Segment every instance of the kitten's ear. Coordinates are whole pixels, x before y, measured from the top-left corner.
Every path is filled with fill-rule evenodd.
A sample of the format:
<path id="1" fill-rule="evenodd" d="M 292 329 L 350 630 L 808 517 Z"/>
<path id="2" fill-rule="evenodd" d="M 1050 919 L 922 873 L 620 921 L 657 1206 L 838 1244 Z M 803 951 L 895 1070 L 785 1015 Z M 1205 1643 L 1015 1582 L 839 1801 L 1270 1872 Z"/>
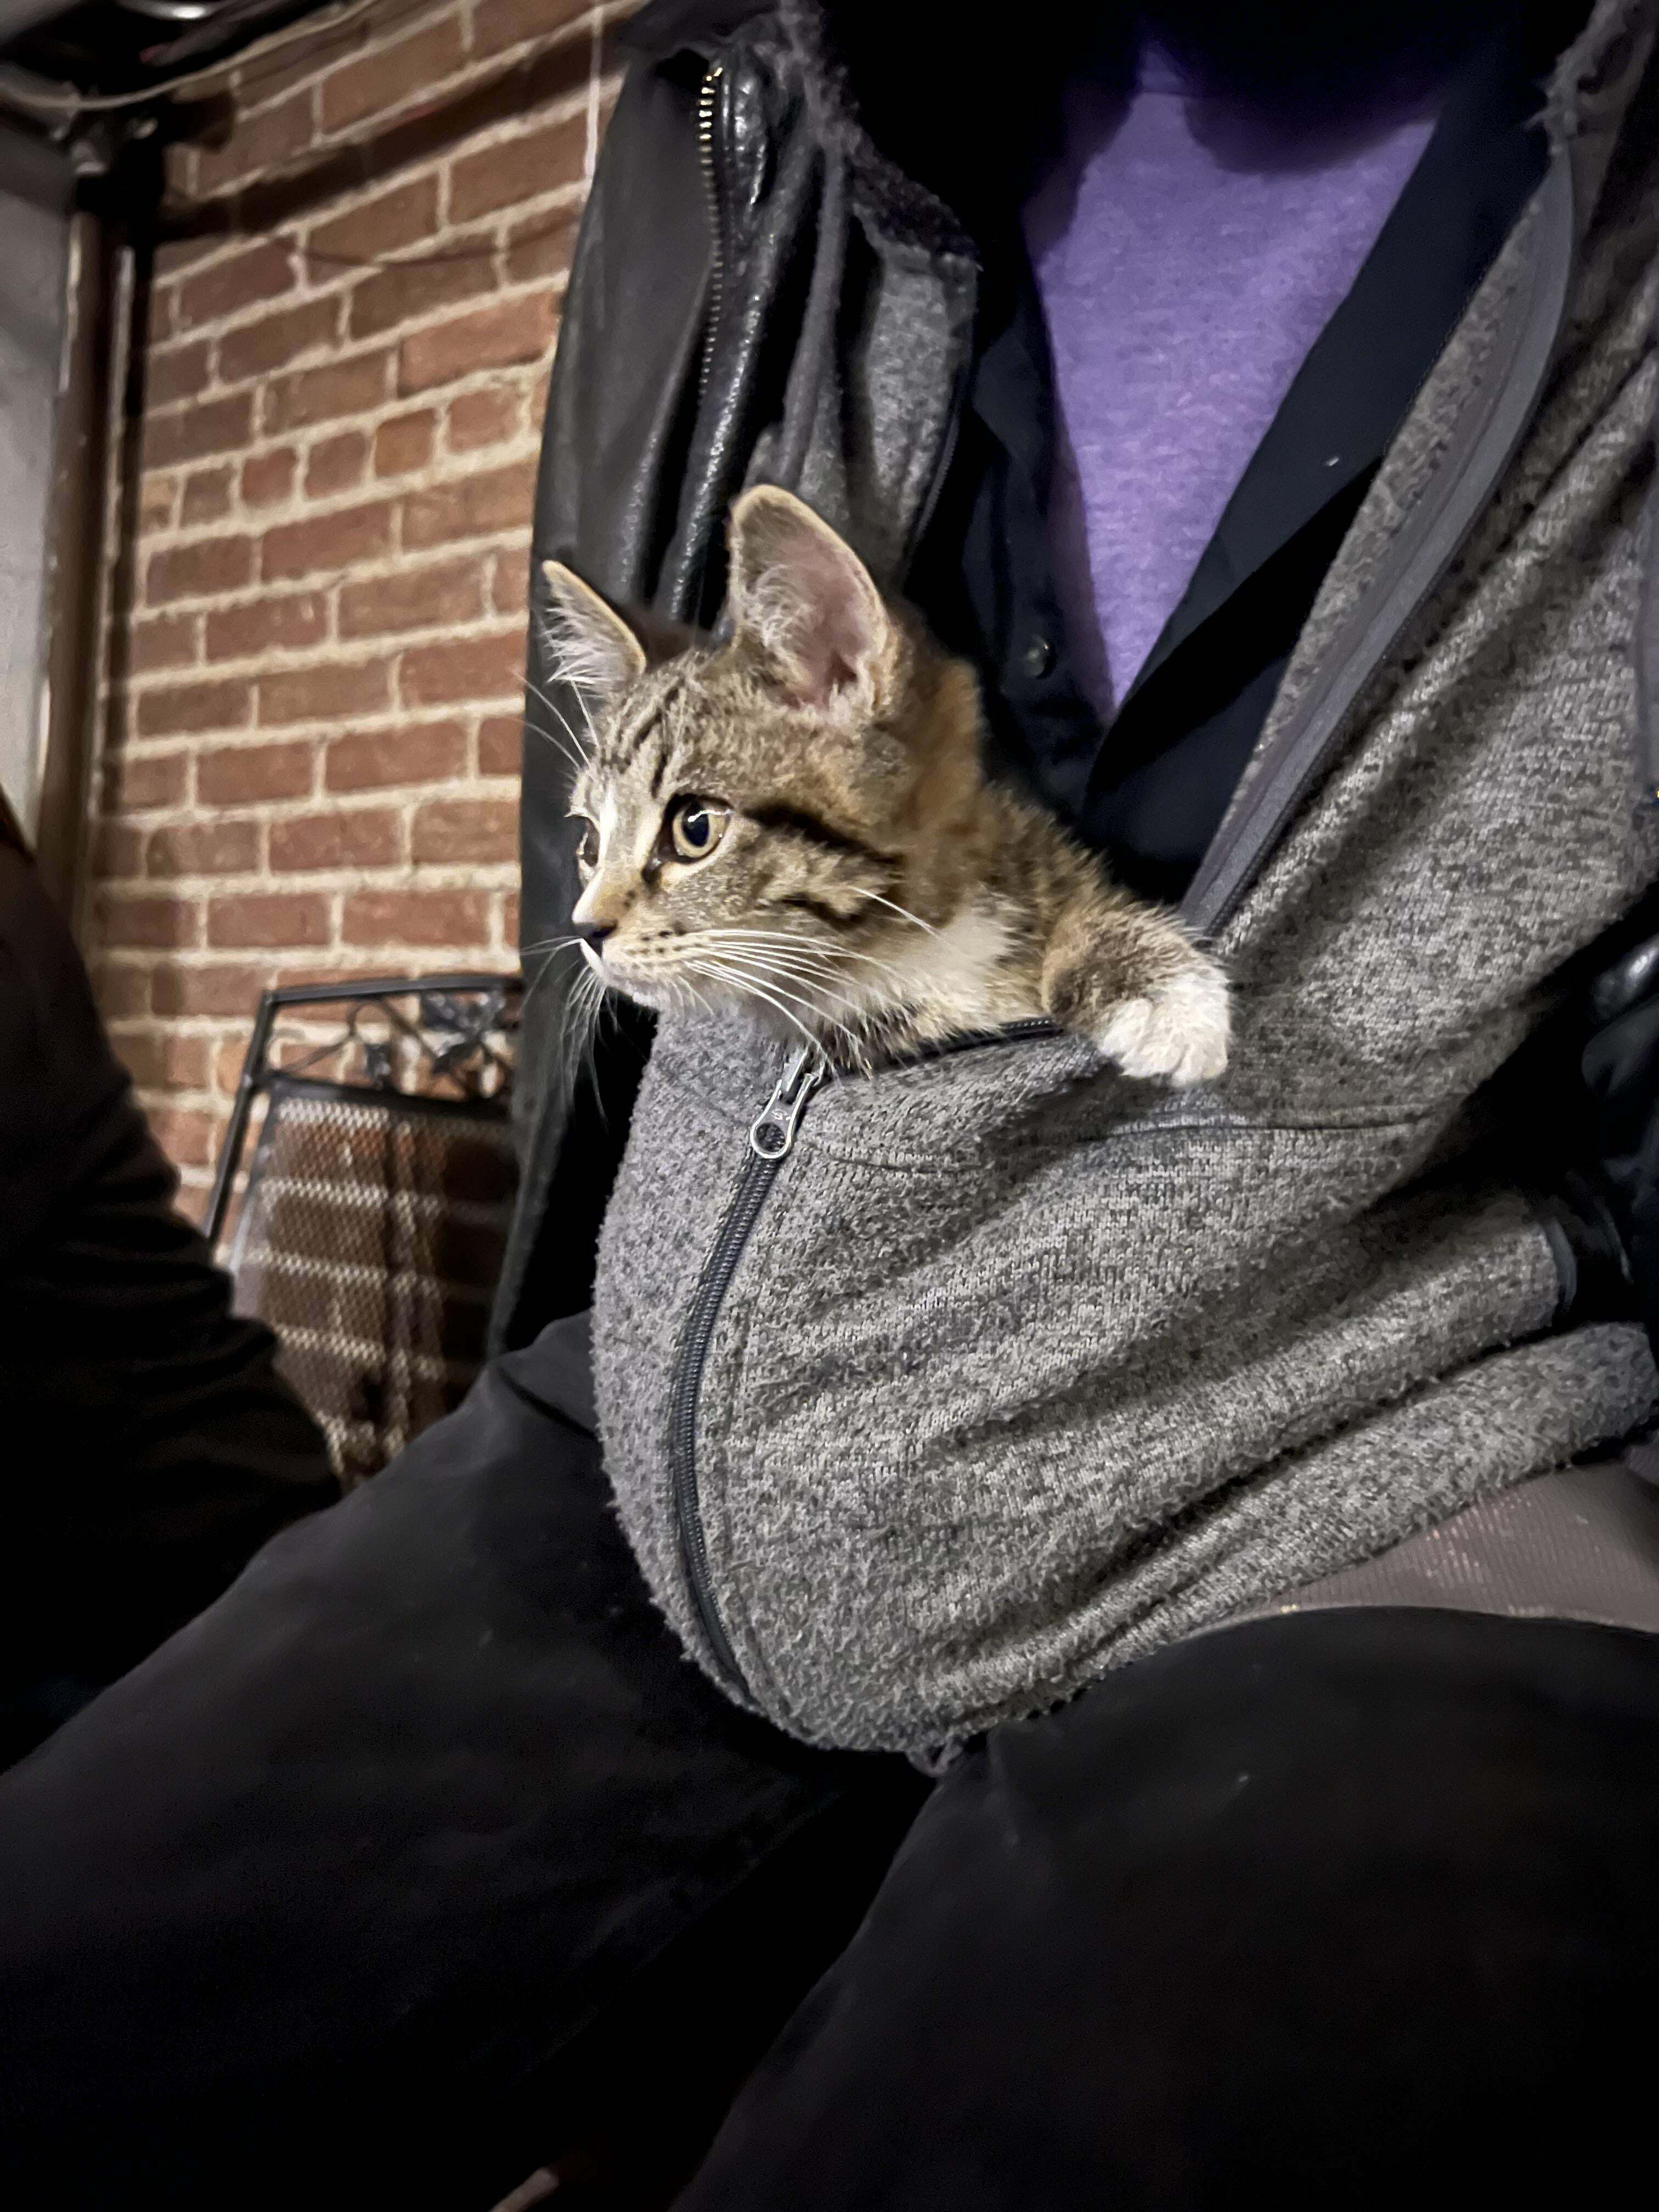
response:
<path id="1" fill-rule="evenodd" d="M 639 639 L 624 619 L 568 567 L 550 559 L 541 565 L 544 590 L 541 617 L 552 675 L 591 698 L 606 702 L 638 678 L 647 667 L 647 654 Z"/>
<path id="2" fill-rule="evenodd" d="M 867 707 L 878 693 L 894 644 L 894 628 L 867 569 L 836 532 L 794 495 L 777 487 L 758 486 L 742 495 L 732 511 L 729 532 L 730 569 L 729 595 L 736 636 L 761 649 L 796 702 L 823 710 L 842 705 Z"/>

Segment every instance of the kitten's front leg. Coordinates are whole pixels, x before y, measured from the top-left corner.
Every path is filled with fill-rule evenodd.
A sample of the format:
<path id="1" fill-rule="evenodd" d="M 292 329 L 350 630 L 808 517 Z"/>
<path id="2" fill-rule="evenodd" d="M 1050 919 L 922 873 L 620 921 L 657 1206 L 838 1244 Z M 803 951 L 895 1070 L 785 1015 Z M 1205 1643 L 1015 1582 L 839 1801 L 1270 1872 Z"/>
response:
<path id="1" fill-rule="evenodd" d="M 1088 1037 L 1100 1053 L 1131 1075 L 1186 1085 L 1218 1077 L 1227 1066 L 1230 1030 L 1229 986 L 1222 969 L 1193 943 L 1180 923 L 1168 912 L 1104 888 L 1073 901 L 1053 934 L 1044 962 L 1042 983 L 1044 1006 L 1058 1024 Z"/>

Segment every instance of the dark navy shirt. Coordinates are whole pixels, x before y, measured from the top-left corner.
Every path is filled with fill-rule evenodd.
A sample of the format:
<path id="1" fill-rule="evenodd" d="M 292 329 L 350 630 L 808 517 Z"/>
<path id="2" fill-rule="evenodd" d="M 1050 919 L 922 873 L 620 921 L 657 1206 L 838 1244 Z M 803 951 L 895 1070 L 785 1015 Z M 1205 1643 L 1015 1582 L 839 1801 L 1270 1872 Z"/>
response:
<path id="1" fill-rule="evenodd" d="M 1538 57 L 1504 37 L 1450 86 L 1435 131 L 1346 295 L 1315 343 L 1225 508 L 1183 595 L 1109 724 L 1078 682 L 1055 583 L 1048 514 L 1055 466 L 1053 384 L 1043 315 L 1014 210 L 1003 235 L 980 240 L 986 271 L 976 366 L 951 476 L 908 587 L 947 641 L 982 669 L 998 763 L 1026 782 L 1138 890 L 1178 901 L 1215 832 L 1262 726 L 1315 596 L 1402 416 L 1547 167 Z"/>

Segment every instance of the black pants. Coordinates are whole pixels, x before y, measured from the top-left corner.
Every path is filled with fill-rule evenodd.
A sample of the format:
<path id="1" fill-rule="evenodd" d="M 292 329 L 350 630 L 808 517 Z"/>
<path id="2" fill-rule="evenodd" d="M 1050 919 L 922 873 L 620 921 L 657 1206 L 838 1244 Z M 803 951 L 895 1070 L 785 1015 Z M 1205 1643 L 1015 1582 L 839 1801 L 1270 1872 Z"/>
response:
<path id="1" fill-rule="evenodd" d="M 607 1508 L 574 1332 L 562 1328 L 488 1372 L 465 1406 L 373 1485 L 276 1538 L 220 1601 L 0 1781 L 0 2191 L 12 2206 L 482 2207 L 604 2118 L 647 2168 L 665 2131 L 714 2126 L 730 2078 L 758 2063 L 684 2201 L 691 2212 L 1236 2206 L 1270 2190 L 1281 2203 L 1593 2201 L 1650 2154 L 1650 2026 L 1659 1965 L 1659 1647 L 1631 1632 L 1427 1612 L 1353 1611 L 1263 1621 L 1202 1638 L 1125 1671 L 1049 1717 L 1000 1729 L 931 1790 L 900 1762 L 813 1753 L 731 1710 L 683 1659 L 648 1605 Z"/>

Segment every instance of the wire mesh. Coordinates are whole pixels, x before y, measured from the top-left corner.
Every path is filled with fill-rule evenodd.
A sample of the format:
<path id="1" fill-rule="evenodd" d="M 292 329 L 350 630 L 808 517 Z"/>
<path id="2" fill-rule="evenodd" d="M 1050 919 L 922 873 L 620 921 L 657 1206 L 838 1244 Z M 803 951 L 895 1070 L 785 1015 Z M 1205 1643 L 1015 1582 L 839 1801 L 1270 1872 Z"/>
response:
<path id="1" fill-rule="evenodd" d="M 266 1108 L 230 1255 L 238 1310 L 262 1317 L 279 1337 L 282 1370 L 323 1426 L 340 1480 L 349 1486 L 375 1473 L 423 1428 L 458 1403 L 482 1365 L 490 1298 L 499 1273 L 517 1178 L 509 1128 L 501 1101 L 461 1103 L 275 1075 L 269 1082 Z"/>

